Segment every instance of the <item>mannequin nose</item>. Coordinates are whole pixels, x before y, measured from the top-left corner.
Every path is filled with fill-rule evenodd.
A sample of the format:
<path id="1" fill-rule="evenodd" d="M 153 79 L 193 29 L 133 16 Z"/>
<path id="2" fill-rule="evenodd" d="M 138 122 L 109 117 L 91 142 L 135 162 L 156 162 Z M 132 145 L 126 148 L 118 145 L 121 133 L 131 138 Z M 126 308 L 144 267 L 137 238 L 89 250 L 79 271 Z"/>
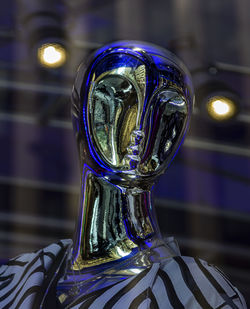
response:
<path id="1" fill-rule="evenodd" d="M 126 155 L 124 160 L 130 161 L 129 162 L 129 164 L 132 169 L 135 169 L 140 162 L 141 160 L 142 154 L 141 154 L 143 147 L 143 145 L 145 134 L 142 130 L 133 130 L 131 134 L 130 140 L 130 144 L 127 148 L 127 152 L 128 154 Z"/>

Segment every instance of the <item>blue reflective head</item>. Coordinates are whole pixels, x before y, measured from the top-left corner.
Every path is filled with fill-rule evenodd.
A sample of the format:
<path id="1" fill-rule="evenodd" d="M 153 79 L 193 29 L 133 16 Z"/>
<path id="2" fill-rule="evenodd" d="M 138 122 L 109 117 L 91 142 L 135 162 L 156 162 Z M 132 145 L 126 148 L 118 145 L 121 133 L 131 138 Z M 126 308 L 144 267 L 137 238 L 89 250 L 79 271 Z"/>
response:
<path id="1" fill-rule="evenodd" d="M 95 171 L 95 173 L 125 184 L 152 182 L 159 174 L 163 173 L 180 145 L 187 129 L 193 105 L 193 92 L 191 78 L 185 66 L 170 52 L 160 47 L 143 42 L 129 41 L 120 41 L 104 46 L 93 53 L 86 63 L 80 66 L 73 90 L 72 99 L 72 112 L 73 122 L 79 146 L 80 162 L 86 164 Z"/>

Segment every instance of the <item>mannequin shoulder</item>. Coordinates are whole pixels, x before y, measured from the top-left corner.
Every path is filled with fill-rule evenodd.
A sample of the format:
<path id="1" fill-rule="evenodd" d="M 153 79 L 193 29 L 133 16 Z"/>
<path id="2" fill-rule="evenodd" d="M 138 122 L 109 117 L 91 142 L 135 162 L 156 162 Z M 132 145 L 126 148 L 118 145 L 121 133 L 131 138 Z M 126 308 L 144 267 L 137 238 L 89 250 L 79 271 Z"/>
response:
<path id="1" fill-rule="evenodd" d="M 187 308 L 243 308 L 247 308 L 244 298 L 238 290 L 229 280 L 223 272 L 215 266 L 210 264 L 203 260 L 196 258 L 184 256 L 176 256 L 165 263 L 158 272 L 158 277 L 153 288 L 156 290 L 161 286 L 161 288 L 165 287 L 166 291 L 172 291 L 167 293 L 170 299 L 174 303 L 179 300 L 183 304 L 187 304 L 191 302 L 192 306 Z"/>
<path id="2" fill-rule="evenodd" d="M 57 269 L 57 263 L 59 266 L 65 254 L 65 253 L 72 243 L 70 240 L 63 240 L 53 244 L 35 252 L 23 254 L 12 259 L 0 267 L 0 308 L 26 308 L 31 308 L 29 306 L 38 294 L 40 293 L 43 283 L 50 273 L 52 269 Z"/>
<path id="3" fill-rule="evenodd" d="M 14 258 L 9 260 L 5 265 L 0 266 L 0 277 L 2 278 L 4 273 L 5 274 L 11 272 L 12 269 L 16 271 L 23 271 L 28 265 L 31 266 L 31 264 L 36 264 L 36 262 L 38 262 L 37 264 L 41 263 L 46 267 L 53 263 L 60 252 L 64 251 L 71 246 L 72 242 L 71 240 L 62 240 L 57 243 L 50 244 L 50 245 L 44 248 L 31 253 L 25 253 L 18 256 Z"/>

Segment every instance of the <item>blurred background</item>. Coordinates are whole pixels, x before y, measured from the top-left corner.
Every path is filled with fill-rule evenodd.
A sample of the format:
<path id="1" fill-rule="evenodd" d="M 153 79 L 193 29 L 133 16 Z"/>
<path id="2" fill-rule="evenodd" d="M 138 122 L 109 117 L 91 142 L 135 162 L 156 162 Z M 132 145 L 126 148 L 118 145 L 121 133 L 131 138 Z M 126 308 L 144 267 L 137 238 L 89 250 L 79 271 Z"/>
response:
<path id="1" fill-rule="evenodd" d="M 207 1 L 189 0 L 69 0 L 10 0 L 1 2 L 0 21 L 0 221 L 0 263 L 18 254 L 35 250 L 63 238 L 72 238 L 78 208 L 79 178 L 77 153 L 71 126 L 69 99 L 74 78 L 79 63 L 87 58 L 88 54 L 103 44 L 116 40 L 125 39 L 143 40 L 157 44 L 169 49 L 182 59 L 192 74 L 196 95 L 196 103 L 190 129 L 185 142 L 172 164 L 155 188 L 155 200 L 160 225 L 164 236 L 175 236 L 178 241 L 183 255 L 198 256 L 220 267 L 250 302 L 250 61 L 250 2 L 246 0 L 211 0 Z"/>

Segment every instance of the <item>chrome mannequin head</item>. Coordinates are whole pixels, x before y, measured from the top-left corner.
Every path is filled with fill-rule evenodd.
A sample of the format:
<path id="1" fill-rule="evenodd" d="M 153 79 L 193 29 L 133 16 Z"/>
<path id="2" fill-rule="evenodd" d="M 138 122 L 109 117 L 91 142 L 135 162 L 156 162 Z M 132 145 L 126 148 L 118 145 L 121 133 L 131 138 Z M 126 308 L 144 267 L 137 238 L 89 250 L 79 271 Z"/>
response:
<path id="1" fill-rule="evenodd" d="M 88 66 L 82 65 L 78 72 L 72 95 L 72 110 L 73 124 L 77 137 L 81 166 L 87 165 L 96 175 L 100 176 L 115 184 L 130 188 L 136 186 L 144 189 L 151 187 L 159 175 L 163 173 L 180 146 L 188 126 L 193 104 L 193 93 L 191 80 L 188 72 L 182 63 L 170 52 L 157 46 L 146 43 L 133 41 L 120 41 L 103 47 L 96 51 L 88 61 Z"/>

